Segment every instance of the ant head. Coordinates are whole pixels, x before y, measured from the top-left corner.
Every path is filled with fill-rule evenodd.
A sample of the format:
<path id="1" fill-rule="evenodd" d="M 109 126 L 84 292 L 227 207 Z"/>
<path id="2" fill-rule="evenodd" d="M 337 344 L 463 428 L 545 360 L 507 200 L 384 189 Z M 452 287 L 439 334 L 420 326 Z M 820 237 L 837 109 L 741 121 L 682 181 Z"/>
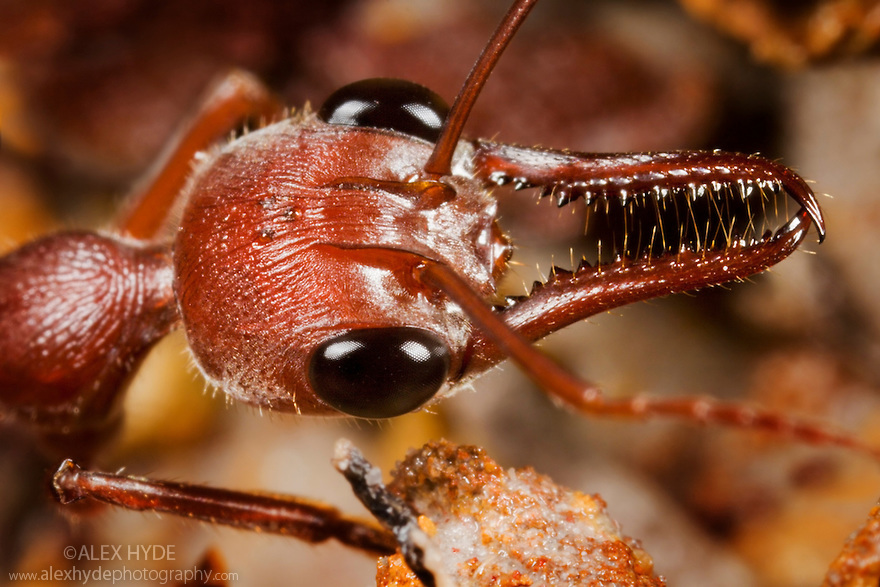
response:
<path id="1" fill-rule="evenodd" d="M 488 299 L 494 294 L 494 280 L 505 267 L 510 250 L 495 221 L 495 204 L 477 180 L 452 173 L 454 157 L 464 123 L 492 67 L 536 0 L 518 0 L 511 9 L 472 70 L 451 110 L 432 92 L 416 84 L 395 80 L 367 80 L 349 85 L 330 96 L 317 116 L 304 115 L 243 136 L 203 163 L 190 182 L 188 200 L 175 244 L 176 289 L 181 316 L 195 359 L 207 377 L 230 394 L 251 403 L 306 413 L 342 413 L 373 418 L 394 416 L 418 408 L 459 377 L 471 335 L 469 322 L 456 304 L 415 280 L 411 268 L 398 266 L 394 252 L 420 255 L 451 266 L 478 294 Z"/>
<path id="2" fill-rule="evenodd" d="M 496 204 L 479 183 L 467 177 L 425 178 L 424 166 L 447 110 L 432 92 L 409 82 L 370 80 L 347 86 L 330 97 L 318 115 L 304 114 L 247 134 L 207 157 L 194 174 L 174 247 L 178 305 L 194 358 L 208 378 L 234 397 L 274 409 L 375 418 L 395 416 L 418 408 L 459 377 L 470 334 L 470 323 L 452 302 L 413 279 L 412 272 L 394 259 L 402 251 L 434 259 L 455 268 L 477 292 L 489 298 L 494 292 L 494 281 L 507 260 L 508 246 L 495 222 Z"/>

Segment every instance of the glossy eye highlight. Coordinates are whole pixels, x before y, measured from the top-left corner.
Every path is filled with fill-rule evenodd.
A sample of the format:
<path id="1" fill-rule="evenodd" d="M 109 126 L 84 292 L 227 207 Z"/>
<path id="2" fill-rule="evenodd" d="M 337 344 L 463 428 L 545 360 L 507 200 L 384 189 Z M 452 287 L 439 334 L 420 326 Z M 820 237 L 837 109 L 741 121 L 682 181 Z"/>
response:
<path id="1" fill-rule="evenodd" d="M 355 330 L 327 340 L 316 349 L 309 362 L 308 373 L 310 383 L 317 396 L 332 407 L 348 415 L 367 418 L 388 418 L 413 411 L 433 397 L 445 381 L 449 370 L 450 354 L 445 344 L 431 332 L 413 327 L 390 327 Z"/>
<path id="2" fill-rule="evenodd" d="M 436 141 L 449 110 L 444 100 L 428 88 L 409 81 L 387 78 L 373 78 L 352 83 L 342 87 L 327 98 L 318 114 L 320 119 L 331 124 L 389 129 L 432 142 Z"/>

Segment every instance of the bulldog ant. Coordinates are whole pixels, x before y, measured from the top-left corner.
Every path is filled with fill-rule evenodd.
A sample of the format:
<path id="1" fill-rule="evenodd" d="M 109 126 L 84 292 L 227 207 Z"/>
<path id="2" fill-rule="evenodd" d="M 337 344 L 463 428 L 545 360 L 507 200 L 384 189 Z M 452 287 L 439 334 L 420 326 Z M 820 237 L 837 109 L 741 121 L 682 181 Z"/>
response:
<path id="1" fill-rule="evenodd" d="M 235 72 L 214 88 L 191 123 L 177 137 L 114 233 L 64 232 L 32 242 L 0 259 L 0 407 L 13 418 L 31 423 L 54 452 L 86 461 L 118 426 L 121 389 L 150 347 L 173 329 L 183 328 L 196 362 L 209 381 L 234 398 L 265 409 L 307 415 L 346 415 L 373 419 L 394 417 L 420 408 L 509 357 L 556 400 L 583 414 L 639 418 L 669 415 L 693 422 L 767 430 L 808 442 L 840 445 L 880 455 L 854 438 L 780 414 L 701 398 L 604 398 L 597 387 L 577 379 L 531 345 L 535 341 L 567 325 L 623 304 L 741 279 L 769 268 L 796 250 L 814 224 L 823 240 L 826 228 L 817 200 L 804 180 L 782 165 L 756 156 L 719 152 L 592 154 L 523 147 L 462 138 L 463 126 L 485 80 L 536 0 L 515 0 L 449 109 L 432 91 L 407 81 L 375 79 L 347 85 L 329 97 L 317 113 L 303 111 L 243 135 L 219 148 L 202 152 L 245 118 L 273 118 L 281 107 L 258 80 Z M 62 502 L 91 497 L 132 508 L 174 512 L 218 523 L 293 534 L 312 542 L 331 537 L 373 553 L 395 548 L 389 533 L 311 503 L 87 472 L 66 460 L 55 477 L 55 491 Z M 517 189 L 535 188 L 561 206 L 584 198 L 595 248 L 575 269 L 556 268 L 525 297 L 499 299 L 494 288 L 509 262 L 512 248 L 495 221 L 496 201 L 489 188 L 508 184 Z M 176 204 L 186 203 L 172 240 L 162 234 Z"/>

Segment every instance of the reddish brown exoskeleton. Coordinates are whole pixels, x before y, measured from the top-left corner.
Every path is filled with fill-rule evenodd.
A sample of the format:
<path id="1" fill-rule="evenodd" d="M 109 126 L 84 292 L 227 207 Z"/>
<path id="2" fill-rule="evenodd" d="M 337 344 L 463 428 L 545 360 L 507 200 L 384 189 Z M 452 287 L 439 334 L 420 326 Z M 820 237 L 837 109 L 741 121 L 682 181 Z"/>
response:
<path id="1" fill-rule="evenodd" d="M 198 153 L 247 116 L 275 117 L 279 105 L 256 80 L 235 73 L 214 89 L 121 222 L 118 234 L 62 233 L 31 243 L 0 260 L 0 406 L 15 418 L 32 421 L 47 442 L 65 455 L 85 458 L 115 428 L 120 390 L 149 347 L 174 328 L 184 328 L 196 362 L 208 379 L 231 396 L 268 409 L 295 413 L 385 418 L 416 410 L 510 356 L 551 395 L 580 412 L 631 417 L 672 415 L 695 421 L 774 430 L 805 440 L 871 450 L 854 439 L 779 415 L 703 399 L 639 397 L 612 402 L 534 349 L 531 343 L 567 325 L 622 304 L 743 278 L 776 264 L 799 246 L 813 223 L 824 237 L 824 222 L 814 195 L 802 179 L 780 164 L 752 156 L 718 152 L 687 152 L 599 155 L 527 148 L 460 138 L 466 117 L 492 67 L 535 1 L 517 0 L 449 110 L 431 91 L 405 81 L 369 80 L 344 87 L 328 99 L 317 114 L 303 112 L 246 134 L 219 149 Z M 390 535 L 315 505 L 181 485 L 160 484 L 83 472 L 68 460 L 55 478 L 56 491 L 64 502 L 90 496 L 135 508 L 171 511 L 233 525 L 290 532 L 312 541 L 332 536 L 373 552 L 394 549 Z M 509 183 L 518 188 L 535 187 L 562 206 L 584 197 L 596 247 L 576 269 L 557 269 L 525 298 L 499 300 L 494 287 L 510 260 L 510 245 L 496 224 L 492 187 Z M 186 204 L 172 241 L 160 235 L 177 202 Z"/>

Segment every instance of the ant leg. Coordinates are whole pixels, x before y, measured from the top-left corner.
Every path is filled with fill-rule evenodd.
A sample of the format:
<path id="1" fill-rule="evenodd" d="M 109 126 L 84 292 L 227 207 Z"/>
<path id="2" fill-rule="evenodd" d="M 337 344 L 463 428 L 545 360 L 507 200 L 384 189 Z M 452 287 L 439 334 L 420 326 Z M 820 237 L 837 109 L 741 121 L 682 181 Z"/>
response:
<path id="1" fill-rule="evenodd" d="M 131 203 L 118 222 L 119 231 L 134 238 L 145 239 L 154 237 L 161 228 L 190 174 L 192 160 L 197 152 L 208 147 L 249 118 L 261 118 L 268 120 L 282 112 L 282 106 L 258 79 L 242 71 L 232 71 L 210 89 L 190 120 L 169 143 L 150 172 L 131 196 Z"/>
<path id="2" fill-rule="evenodd" d="M 442 291 L 458 304 L 480 330 L 505 354 L 513 359 L 536 384 L 569 407 L 587 415 L 603 415 L 629 418 L 674 417 L 702 424 L 715 424 L 750 429 L 764 430 L 811 444 L 837 445 L 865 453 L 880 461 L 880 451 L 847 434 L 833 431 L 822 426 L 774 412 L 702 397 L 658 398 L 644 396 L 616 399 L 605 398 L 597 387 L 578 379 L 531 345 L 529 341 L 511 327 L 491 308 L 450 268 L 439 262 L 423 258 L 413 266 L 415 277 L 426 286 Z"/>
<path id="3" fill-rule="evenodd" d="M 86 471 L 69 459 L 63 462 L 55 474 L 52 485 L 56 497 L 62 505 L 88 498 L 134 510 L 167 513 L 236 528 L 291 536 L 310 543 L 318 543 L 334 538 L 342 543 L 372 555 L 386 556 L 396 551 L 397 543 L 393 535 L 371 522 L 344 515 L 333 507 L 301 498 L 250 493 L 179 483 L 149 480 L 140 478 Z"/>

